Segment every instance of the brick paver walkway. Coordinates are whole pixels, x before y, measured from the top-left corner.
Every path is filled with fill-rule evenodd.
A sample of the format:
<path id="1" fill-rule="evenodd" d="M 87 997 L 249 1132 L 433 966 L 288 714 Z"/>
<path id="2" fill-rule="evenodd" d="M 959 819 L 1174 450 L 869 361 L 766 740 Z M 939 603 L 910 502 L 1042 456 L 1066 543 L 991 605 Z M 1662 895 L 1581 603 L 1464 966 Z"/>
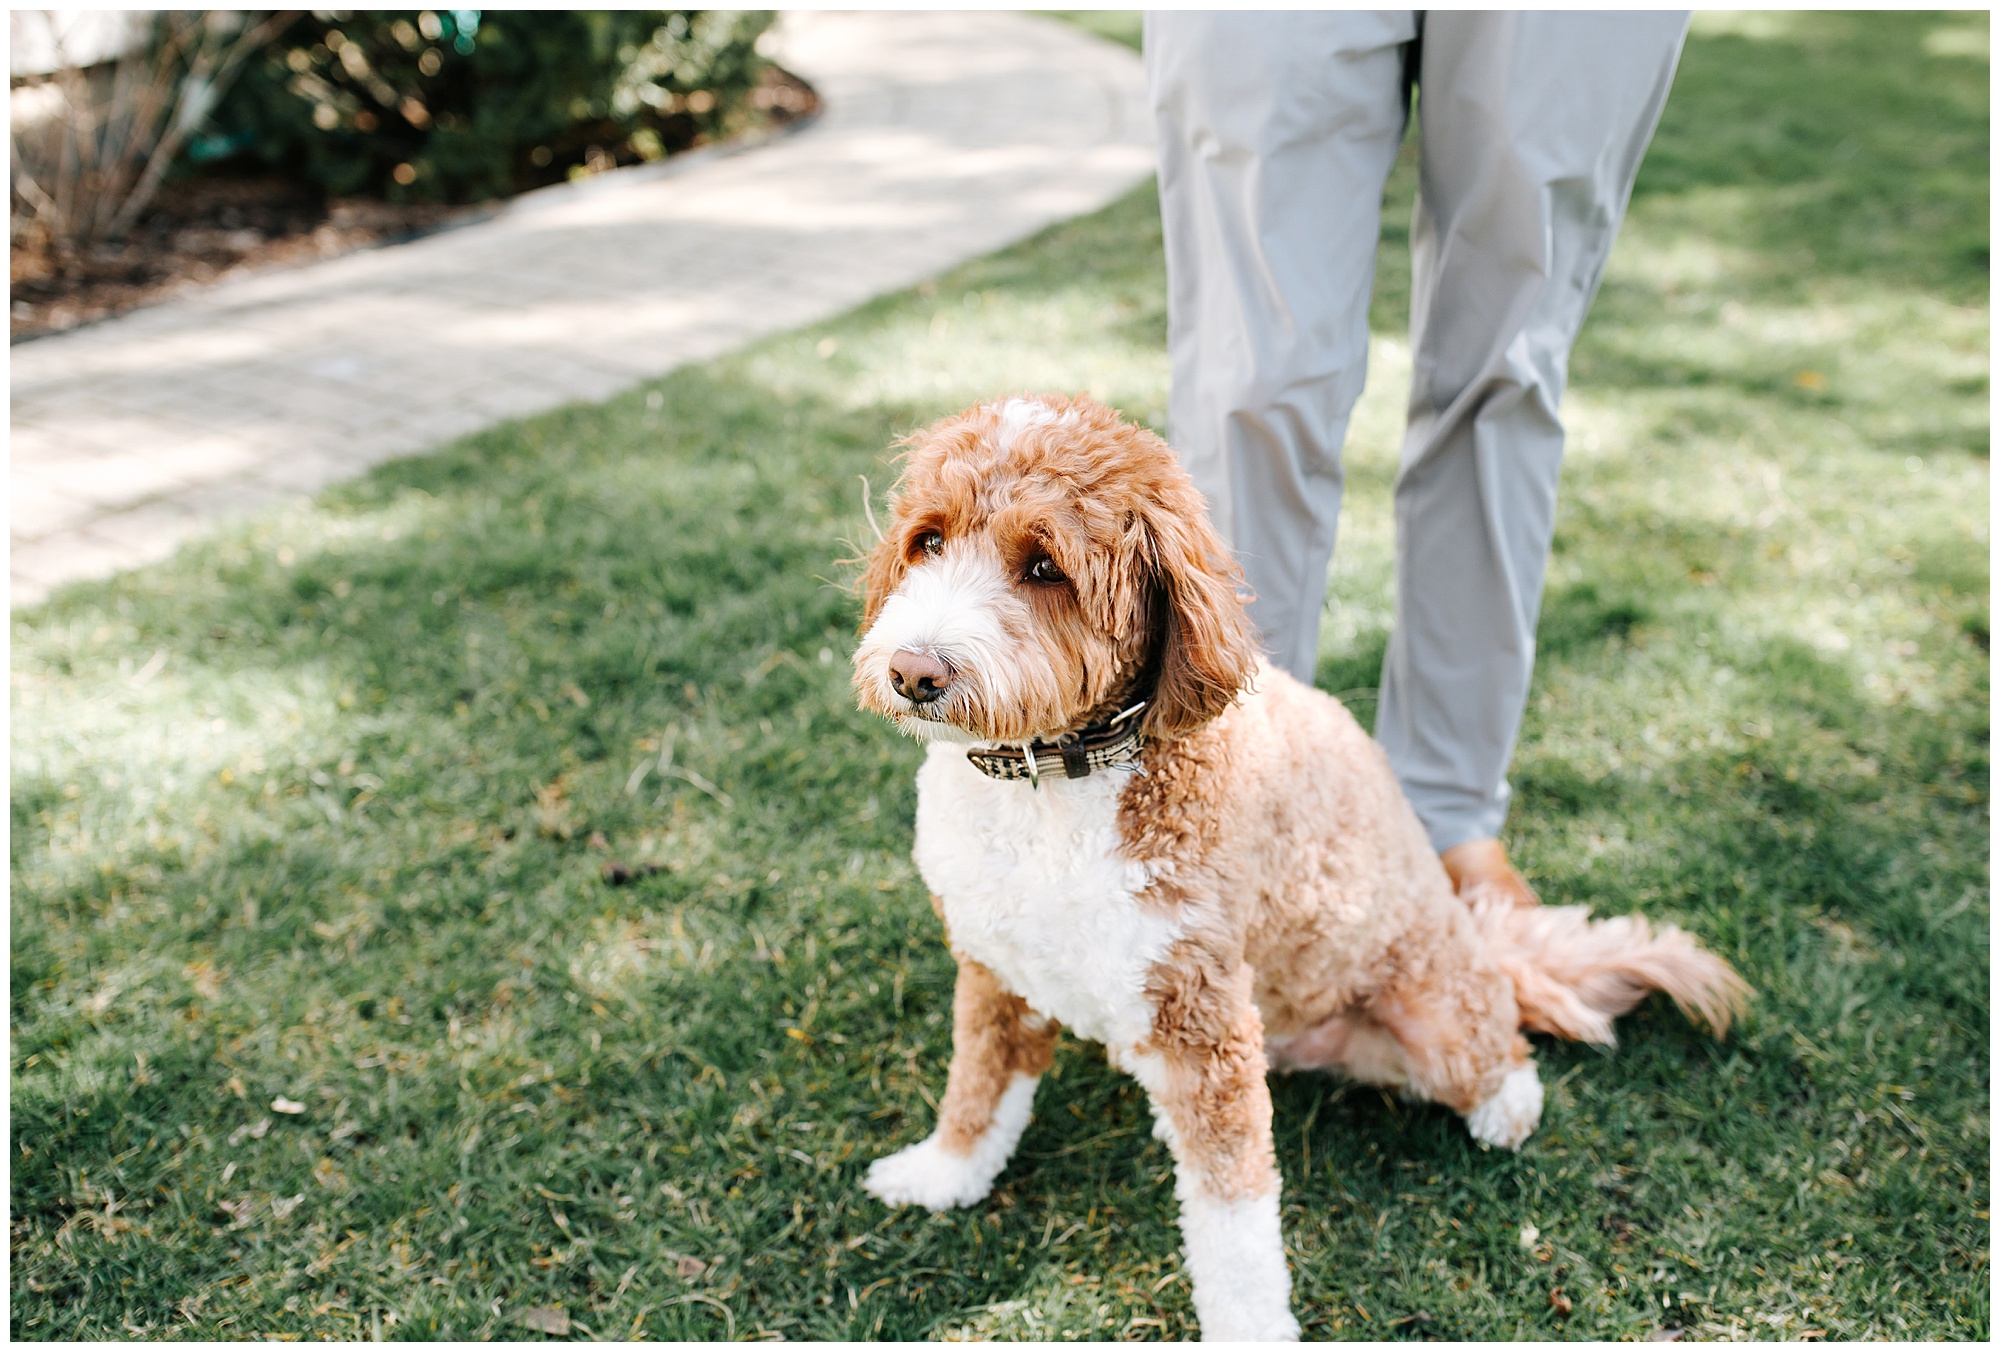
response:
<path id="1" fill-rule="evenodd" d="M 1008 13 L 789 14 L 774 35 L 778 60 L 817 86 L 825 111 L 807 128 L 752 149 L 690 157 L 521 197 L 495 218 L 422 240 L 233 282 L 101 324 L 15 346 L 11 352 L 11 603 L 31 603 L 57 584 L 155 560 L 204 527 L 508 418 L 609 394 L 771 332 L 813 322 L 1108 202 L 1152 170 L 1151 132 L 1138 60 L 1130 51 L 1045 18 Z"/>

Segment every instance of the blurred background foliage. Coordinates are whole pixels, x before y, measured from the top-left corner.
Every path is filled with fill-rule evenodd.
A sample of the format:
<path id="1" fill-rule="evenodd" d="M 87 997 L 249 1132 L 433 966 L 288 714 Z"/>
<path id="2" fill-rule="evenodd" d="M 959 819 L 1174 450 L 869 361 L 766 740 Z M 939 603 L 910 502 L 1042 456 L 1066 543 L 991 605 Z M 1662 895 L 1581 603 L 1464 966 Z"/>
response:
<path id="1" fill-rule="evenodd" d="M 594 172 L 619 164 L 656 159 L 728 131 L 748 102 L 763 65 L 754 44 L 774 18 L 769 11 L 321 11 L 300 19 L 266 47 L 212 114 L 206 135 L 190 149 L 195 162 L 244 157 L 300 178 L 331 196 L 374 195 L 393 201 L 472 202 L 560 180 L 573 169 Z"/>
<path id="2" fill-rule="evenodd" d="M 17 341 L 121 312 L 234 271 L 296 264 L 437 229 L 475 204 L 724 141 L 743 144 L 810 117 L 819 106 L 811 87 L 758 55 L 758 43 L 775 18 L 769 11 L 32 11 L 12 12 L 10 332 Z"/>
<path id="3" fill-rule="evenodd" d="M 10 16 L 10 243 L 72 248 L 123 237 L 151 204 L 163 181 L 188 148 L 189 134 L 233 83 L 244 63 L 299 17 L 293 12 L 238 14 L 220 10 L 155 13 L 14 11 Z"/>

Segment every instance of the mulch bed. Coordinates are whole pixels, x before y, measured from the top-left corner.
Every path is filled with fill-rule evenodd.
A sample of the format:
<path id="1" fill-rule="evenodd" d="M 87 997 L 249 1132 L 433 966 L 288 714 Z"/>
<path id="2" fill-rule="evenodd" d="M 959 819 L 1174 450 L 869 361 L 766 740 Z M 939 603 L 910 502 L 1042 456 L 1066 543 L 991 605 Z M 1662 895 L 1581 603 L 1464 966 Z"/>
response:
<path id="1" fill-rule="evenodd" d="M 217 170 L 164 185 L 148 211 L 127 239 L 63 257 L 31 240 L 10 247 L 10 340 L 16 341 L 62 331 L 249 273 L 318 261 L 363 248 L 404 241 L 493 211 L 494 203 L 459 206 L 391 203 L 373 199 L 329 199 L 276 175 Z M 750 103 L 757 120 L 743 135 L 767 134 L 817 114 L 820 102 L 811 87 L 787 72 L 769 66 Z M 627 145 L 610 152 L 590 144 L 575 159 L 594 173 L 640 161 Z M 559 159 L 545 176 L 550 183 L 566 178 L 566 165 Z M 705 143 L 698 134 L 672 147 L 677 153 Z"/>

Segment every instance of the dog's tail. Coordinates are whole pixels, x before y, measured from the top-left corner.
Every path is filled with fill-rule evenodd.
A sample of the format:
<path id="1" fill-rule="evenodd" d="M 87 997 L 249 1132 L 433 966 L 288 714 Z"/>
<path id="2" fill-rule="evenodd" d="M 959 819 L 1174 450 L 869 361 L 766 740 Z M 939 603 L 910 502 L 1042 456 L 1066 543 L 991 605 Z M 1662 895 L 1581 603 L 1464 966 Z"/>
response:
<path id="1" fill-rule="evenodd" d="M 1490 952 L 1513 982 L 1524 1028 L 1570 1039 L 1610 1045 L 1615 1042 L 1611 1020 L 1635 1007 L 1651 990 L 1663 991 L 1693 1021 L 1722 1037 L 1754 992 L 1726 961 L 1703 949 L 1693 937 L 1671 925 L 1654 926 L 1638 915 L 1592 920 L 1585 906 L 1518 906 L 1502 894 L 1474 890 L 1467 899 Z"/>

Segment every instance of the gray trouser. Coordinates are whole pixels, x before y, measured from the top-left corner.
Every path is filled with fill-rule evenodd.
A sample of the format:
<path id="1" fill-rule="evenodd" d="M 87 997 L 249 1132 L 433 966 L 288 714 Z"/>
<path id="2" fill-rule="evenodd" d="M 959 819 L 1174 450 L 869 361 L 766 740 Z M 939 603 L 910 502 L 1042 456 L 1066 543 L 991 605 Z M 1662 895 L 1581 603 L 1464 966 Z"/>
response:
<path id="1" fill-rule="evenodd" d="M 1145 17 L 1144 52 L 1160 139 L 1160 186 L 1169 282 L 1170 434 L 1255 592 L 1251 613 L 1275 662 L 1310 682 L 1343 485 L 1339 448 L 1366 375 L 1369 301 L 1382 191 L 1404 130 L 1410 81 L 1420 89 L 1421 169 L 1412 238 L 1412 388 L 1396 489 L 1396 618 L 1382 676 L 1376 731 L 1437 849 L 1498 834 L 1510 798 L 1506 775 L 1525 705 L 1564 440 L 1558 413 L 1570 348 L 1596 291 L 1645 147 L 1664 105 L 1686 28 L 1686 13 L 1406 12 L 1154 12 Z"/>

